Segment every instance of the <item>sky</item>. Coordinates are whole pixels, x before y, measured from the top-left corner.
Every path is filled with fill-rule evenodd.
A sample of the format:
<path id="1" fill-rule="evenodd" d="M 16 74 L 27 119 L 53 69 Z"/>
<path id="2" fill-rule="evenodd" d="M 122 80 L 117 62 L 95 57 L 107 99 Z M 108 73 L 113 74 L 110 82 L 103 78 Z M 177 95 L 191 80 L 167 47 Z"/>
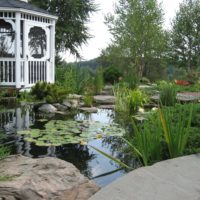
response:
<path id="1" fill-rule="evenodd" d="M 118 1 L 119 0 L 95 0 L 95 2 L 98 6 L 98 11 L 94 13 L 91 17 L 90 21 L 87 25 L 89 28 L 89 33 L 94 37 L 90 39 L 89 39 L 86 45 L 83 45 L 80 49 L 80 53 L 82 57 L 81 61 L 82 60 L 89 60 L 95 58 L 99 56 L 101 52 L 101 50 L 106 48 L 110 42 L 112 37 L 108 30 L 107 26 L 104 23 L 104 16 L 108 13 L 112 12 L 113 14 L 114 6 Z M 179 4 L 184 0 L 157 0 L 162 3 L 165 14 L 165 27 L 169 29 L 170 23 L 176 12 L 179 6 Z M 63 53 L 63 57 L 67 62 L 80 61 L 73 56 L 69 54 L 71 53 L 65 53 L 64 55 Z"/>

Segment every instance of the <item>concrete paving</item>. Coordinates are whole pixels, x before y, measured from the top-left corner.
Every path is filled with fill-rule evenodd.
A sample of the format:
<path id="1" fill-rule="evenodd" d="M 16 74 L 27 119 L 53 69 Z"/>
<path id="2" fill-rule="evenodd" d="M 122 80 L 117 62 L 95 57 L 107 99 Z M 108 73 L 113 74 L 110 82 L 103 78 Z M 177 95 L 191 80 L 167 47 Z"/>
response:
<path id="1" fill-rule="evenodd" d="M 187 156 L 169 160 L 157 163 L 152 166 L 144 167 L 134 170 L 111 184 L 101 190 L 94 195 L 88 200 L 200 200 L 200 153 L 195 155 Z"/>

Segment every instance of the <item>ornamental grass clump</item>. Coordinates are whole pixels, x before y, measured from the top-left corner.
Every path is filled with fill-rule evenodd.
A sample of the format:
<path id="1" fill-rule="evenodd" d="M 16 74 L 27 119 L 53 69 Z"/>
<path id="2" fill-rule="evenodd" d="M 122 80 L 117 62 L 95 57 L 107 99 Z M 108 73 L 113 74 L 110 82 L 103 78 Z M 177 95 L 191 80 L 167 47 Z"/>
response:
<path id="1" fill-rule="evenodd" d="M 176 103 L 177 102 L 176 97 L 177 93 L 176 86 L 173 85 L 175 84 L 167 83 L 165 84 L 163 84 L 161 88 L 160 95 L 160 99 L 161 105 L 168 106 L 174 106 Z"/>

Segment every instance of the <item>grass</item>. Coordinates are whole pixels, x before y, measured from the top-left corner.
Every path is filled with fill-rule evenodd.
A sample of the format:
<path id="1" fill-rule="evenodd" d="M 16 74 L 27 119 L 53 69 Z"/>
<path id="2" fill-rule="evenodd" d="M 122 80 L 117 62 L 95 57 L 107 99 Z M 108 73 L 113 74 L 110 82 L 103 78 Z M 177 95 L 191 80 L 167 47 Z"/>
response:
<path id="1" fill-rule="evenodd" d="M 176 101 L 177 90 L 175 86 L 173 85 L 175 84 L 167 83 L 165 85 L 164 83 L 161 87 L 160 94 L 160 101 L 162 105 L 167 106 L 173 106 L 175 105 L 177 100 Z"/>

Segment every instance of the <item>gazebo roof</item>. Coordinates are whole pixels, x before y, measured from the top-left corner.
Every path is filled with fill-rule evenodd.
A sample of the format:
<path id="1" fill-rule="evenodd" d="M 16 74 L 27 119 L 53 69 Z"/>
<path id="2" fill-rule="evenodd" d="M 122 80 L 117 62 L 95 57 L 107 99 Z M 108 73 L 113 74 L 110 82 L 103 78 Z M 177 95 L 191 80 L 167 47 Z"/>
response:
<path id="1" fill-rule="evenodd" d="M 0 8 L 6 8 L 23 9 L 37 12 L 42 13 L 49 15 L 56 16 L 54 15 L 53 15 L 47 11 L 37 7 L 31 4 L 18 0 L 0 0 Z"/>

